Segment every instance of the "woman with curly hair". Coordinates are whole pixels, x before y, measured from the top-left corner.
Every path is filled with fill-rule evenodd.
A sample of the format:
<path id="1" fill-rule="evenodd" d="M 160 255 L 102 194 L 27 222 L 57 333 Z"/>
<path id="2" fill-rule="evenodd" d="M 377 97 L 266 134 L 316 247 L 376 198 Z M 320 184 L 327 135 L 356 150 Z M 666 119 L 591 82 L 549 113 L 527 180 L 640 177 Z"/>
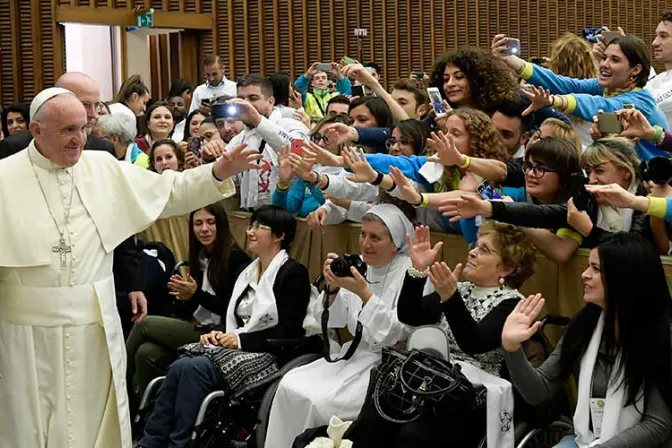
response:
<path id="1" fill-rule="evenodd" d="M 587 79 L 596 78 L 598 73 L 598 68 L 597 63 L 593 55 L 591 47 L 586 40 L 568 31 L 552 44 L 549 67 L 553 72 L 559 75 L 577 79 Z M 575 117 L 570 117 L 573 125 L 579 135 L 583 148 L 593 143 L 590 134 L 590 129 L 593 123 L 589 121 L 585 121 Z"/>
<path id="2" fill-rule="evenodd" d="M 438 88 L 452 108 L 469 107 L 480 110 L 490 115 L 494 112 L 495 105 L 513 98 L 518 94 L 518 85 L 516 79 L 507 66 L 487 52 L 476 48 L 460 48 L 440 56 L 435 63 L 430 79 L 431 85 Z"/>

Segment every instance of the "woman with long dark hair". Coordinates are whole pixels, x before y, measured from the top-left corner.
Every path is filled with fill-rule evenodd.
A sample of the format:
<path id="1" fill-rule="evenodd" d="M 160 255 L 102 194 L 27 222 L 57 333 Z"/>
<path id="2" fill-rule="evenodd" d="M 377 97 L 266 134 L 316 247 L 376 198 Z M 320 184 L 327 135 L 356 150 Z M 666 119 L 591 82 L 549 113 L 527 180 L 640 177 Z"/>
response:
<path id="1" fill-rule="evenodd" d="M 29 107 L 24 104 L 13 104 L 2 109 L 1 118 L 2 132 L 5 137 L 6 138 L 28 129 L 28 125 L 30 121 L 29 112 Z"/>
<path id="2" fill-rule="evenodd" d="M 592 446 L 609 447 L 658 447 L 668 440 L 672 426 L 672 373 L 671 369 L 670 312 L 672 301 L 661 262 L 652 245 L 641 236 L 630 233 L 620 233 L 591 251 L 587 268 L 582 274 L 585 306 L 571 322 L 556 349 L 537 370 L 530 365 L 521 349 L 521 344 L 536 332 L 541 323 L 535 321 L 545 303 L 539 294 L 520 302 L 506 320 L 502 334 L 502 345 L 512 381 L 527 403 L 538 404 L 551 399 L 572 373 L 578 381 L 578 400 L 573 419 L 575 435 L 566 437 L 558 446 L 567 448 Z"/>
<path id="3" fill-rule="evenodd" d="M 185 278 L 178 275 L 172 276 L 168 285 L 171 294 L 181 301 L 187 302 L 186 307 L 193 311 L 193 323 L 174 318 L 158 316 L 149 316 L 132 329 L 126 345 L 128 356 L 128 386 L 132 388 L 134 374 L 137 374 L 137 388 L 130 391 L 129 396 L 132 403 L 137 389 L 141 395 L 148 383 L 154 378 L 163 374 L 168 367 L 177 357 L 177 348 L 187 343 L 199 341 L 201 335 L 215 325 L 219 324 L 226 312 L 237 274 L 250 260 L 246 253 L 238 246 L 230 232 L 226 210 L 220 202 L 190 213 L 189 221 L 189 272 Z"/>

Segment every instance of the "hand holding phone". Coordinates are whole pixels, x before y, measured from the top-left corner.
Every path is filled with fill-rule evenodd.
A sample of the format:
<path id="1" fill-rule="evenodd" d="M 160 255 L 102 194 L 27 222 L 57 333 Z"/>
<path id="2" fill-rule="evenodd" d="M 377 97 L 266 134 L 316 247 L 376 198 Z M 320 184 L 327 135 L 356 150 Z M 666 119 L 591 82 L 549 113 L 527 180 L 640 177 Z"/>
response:
<path id="1" fill-rule="evenodd" d="M 593 206 L 595 199 L 593 195 L 587 191 L 585 187 L 589 182 L 587 178 L 580 173 L 574 173 L 570 175 L 569 184 L 569 190 L 575 206 L 579 211 L 588 211 L 593 208 Z"/>
<path id="2" fill-rule="evenodd" d="M 304 141 L 301 139 L 292 139 L 291 142 L 291 147 L 290 152 L 299 156 L 302 157 L 303 153 L 303 149 Z"/>
<path id="3" fill-rule="evenodd" d="M 442 117 L 446 115 L 447 111 L 443 103 L 443 99 L 437 87 L 428 87 L 427 92 L 431 103 L 437 118 Z"/>
<path id="4" fill-rule="evenodd" d="M 358 85 L 360 86 L 353 85 L 351 88 L 351 96 L 356 97 L 361 97 L 365 96 L 366 92 L 365 94 L 364 86 Z"/>
<path id="5" fill-rule="evenodd" d="M 501 194 L 497 190 L 487 179 L 481 182 L 477 187 L 477 191 L 481 196 L 485 200 L 501 200 L 502 198 Z"/>
<path id="6" fill-rule="evenodd" d="M 188 150 L 195 155 L 195 156 L 200 157 L 201 150 L 203 139 L 202 137 L 198 136 L 191 136 L 188 140 L 187 142 Z"/>
<path id="7" fill-rule="evenodd" d="M 521 43 L 519 39 L 515 38 L 508 38 L 507 41 L 508 46 L 507 47 L 507 53 L 510 55 L 520 56 L 521 52 Z"/>

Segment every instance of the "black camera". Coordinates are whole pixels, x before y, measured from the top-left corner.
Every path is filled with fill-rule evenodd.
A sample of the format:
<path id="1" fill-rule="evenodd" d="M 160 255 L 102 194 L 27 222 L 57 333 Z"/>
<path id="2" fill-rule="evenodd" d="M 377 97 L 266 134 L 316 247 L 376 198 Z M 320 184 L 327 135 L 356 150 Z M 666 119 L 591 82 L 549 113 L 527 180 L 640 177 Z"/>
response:
<path id="1" fill-rule="evenodd" d="M 366 277 L 367 269 L 367 264 L 363 261 L 359 255 L 353 254 L 345 254 L 341 257 L 334 259 L 330 265 L 331 272 L 338 277 L 353 277 L 351 271 L 351 267 L 355 267 L 360 274 L 364 277 Z"/>
<path id="2" fill-rule="evenodd" d="M 580 173 L 574 173 L 570 175 L 569 184 L 569 188 L 574 204 L 579 211 L 592 211 L 596 203 L 594 196 L 586 190 L 585 185 L 588 184 L 588 179 Z"/>
<path id="3" fill-rule="evenodd" d="M 641 161 L 640 168 L 641 174 L 644 181 L 651 181 L 657 184 L 661 185 L 670 183 L 672 180 L 672 160 L 664 157 L 654 157 L 647 162 L 645 161 Z"/>

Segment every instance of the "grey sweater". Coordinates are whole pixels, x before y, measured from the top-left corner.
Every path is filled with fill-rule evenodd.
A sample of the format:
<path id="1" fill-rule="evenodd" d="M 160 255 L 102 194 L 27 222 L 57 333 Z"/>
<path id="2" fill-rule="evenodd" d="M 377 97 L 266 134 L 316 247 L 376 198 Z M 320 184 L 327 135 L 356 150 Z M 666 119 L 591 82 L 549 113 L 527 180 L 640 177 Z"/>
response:
<path id="1" fill-rule="evenodd" d="M 559 378 L 562 343 L 562 339 L 556 348 L 542 365 L 535 369 L 527 360 L 522 350 L 512 353 L 505 352 L 505 360 L 513 383 L 527 402 L 533 405 L 548 401 L 562 388 L 567 378 Z M 645 398 L 645 411 L 639 423 L 600 445 L 601 448 L 640 448 L 668 446 L 672 428 L 672 414 L 656 388 L 652 389 Z M 592 393 L 594 397 L 601 398 L 605 396 L 611 366 L 608 362 L 613 362 L 613 358 L 608 356 L 601 347 L 593 377 L 593 384 Z M 580 360 L 575 363 L 574 376 L 578 378 Z"/>

